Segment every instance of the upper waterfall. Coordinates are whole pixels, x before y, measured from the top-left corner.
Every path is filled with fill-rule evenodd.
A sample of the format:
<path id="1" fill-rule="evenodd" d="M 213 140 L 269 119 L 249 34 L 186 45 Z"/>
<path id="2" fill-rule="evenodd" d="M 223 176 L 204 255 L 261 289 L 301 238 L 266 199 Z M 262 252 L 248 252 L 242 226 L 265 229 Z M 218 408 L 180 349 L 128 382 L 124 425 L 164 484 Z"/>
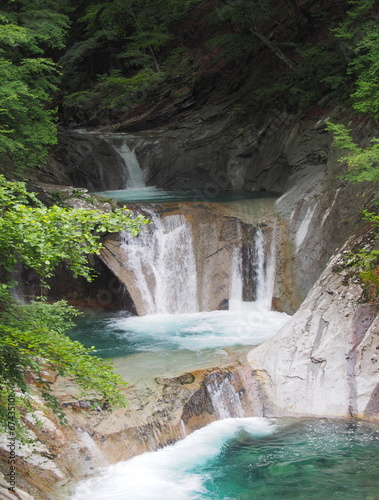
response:
<path id="1" fill-rule="evenodd" d="M 112 139 L 112 146 L 114 149 L 121 157 L 125 167 L 125 174 L 126 183 L 125 188 L 136 188 L 145 187 L 144 177 L 137 157 L 134 149 L 128 142 L 128 137 L 130 136 L 120 134 L 120 136 L 117 141 Z M 107 136 L 103 137 L 107 140 Z M 121 144 L 117 143 L 121 140 Z"/>

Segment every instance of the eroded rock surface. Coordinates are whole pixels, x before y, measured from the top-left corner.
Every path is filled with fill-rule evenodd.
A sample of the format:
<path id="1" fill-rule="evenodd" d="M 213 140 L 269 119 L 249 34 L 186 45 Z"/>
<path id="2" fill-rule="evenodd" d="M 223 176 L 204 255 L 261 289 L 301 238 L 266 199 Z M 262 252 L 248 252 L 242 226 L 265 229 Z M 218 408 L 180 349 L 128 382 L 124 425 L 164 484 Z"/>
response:
<path id="1" fill-rule="evenodd" d="M 331 147 L 332 136 L 325 131 L 325 124 L 334 110 L 325 110 L 316 117 L 295 116 L 288 113 L 272 110 L 263 116 L 240 117 L 231 102 L 226 101 L 217 105 L 210 105 L 151 130 L 127 130 L 128 143 L 139 162 L 146 185 L 169 189 L 195 189 L 207 202 L 223 190 L 273 191 L 283 195 L 277 202 L 277 212 L 280 218 L 279 225 L 284 231 L 278 250 L 280 260 L 275 295 L 277 308 L 289 313 L 295 312 L 335 251 L 343 245 L 359 222 L 361 209 L 369 202 L 370 194 L 366 188 L 352 186 L 338 179 L 343 169 Z M 114 132 L 62 131 L 60 155 L 62 168 L 76 186 L 85 187 L 93 191 L 126 187 L 127 173 L 112 144 L 120 140 Z M 369 125 L 362 123 L 360 136 L 364 135 Z"/>
<path id="2" fill-rule="evenodd" d="M 263 415 L 270 416 L 320 416 L 357 417 L 379 420 L 378 384 L 379 380 L 378 358 L 379 352 L 379 319 L 377 307 L 366 302 L 360 281 L 346 264 L 345 253 L 340 253 L 331 260 L 326 269 L 296 313 L 274 338 L 260 346 L 249 354 L 248 358 L 255 381 L 253 390 Z"/>
<path id="3" fill-rule="evenodd" d="M 20 446 L 17 452 L 17 483 L 21 500 L 53 500 L 67 499 L 75 486 L 75 482 L 95 474 L 98 468 L 171 444 L 209 423 L 226 416 L 252 416 L 251 397 L 247 389 L 245 364 L 248 347 L 222 355 L 216 368 L 209 366 L 172 377 L 150 376 L 132 381 L 125 391 L 129 405 L 111 412 L 100 402 L 81 399 L 78 389 L 72 381 L 58 377 L 52 388 L 64 408 L 70 427 L 62 427 L 54 416 L 42 408 L 36 413 L 41 423 L 37 426 L 30 419 L 31 431 L 30 437 L 40 440 L 36 446 Z M 114 368 L 123 375 L 123 367 L 128 360 L 119 359 Z M 5 464 L 7 455 L 5 440 L 0 447 L 0 454 Z M 36 405 L 43 403 L 35 396 Z"/>

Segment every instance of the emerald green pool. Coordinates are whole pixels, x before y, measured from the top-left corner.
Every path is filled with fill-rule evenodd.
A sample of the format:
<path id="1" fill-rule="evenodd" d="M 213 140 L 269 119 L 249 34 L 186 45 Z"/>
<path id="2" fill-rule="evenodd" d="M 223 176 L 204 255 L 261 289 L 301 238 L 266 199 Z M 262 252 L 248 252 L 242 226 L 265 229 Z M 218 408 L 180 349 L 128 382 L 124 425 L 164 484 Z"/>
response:
<path id="1" fill-rule="evenodd" d="M 77 500 L 131 499 L 136 500 L 294 500 L 328 500 L 332 499 L 351 500 L 374 500 L 379 498 L 379 427 L 358 421 L 323 419 L 269 419 L 252 417 L 220 420 L 196 431 L 183 440 L 155 452 L 146 453 L 102 470 L 98 476 L 79 485 L 71 498 Z"/>

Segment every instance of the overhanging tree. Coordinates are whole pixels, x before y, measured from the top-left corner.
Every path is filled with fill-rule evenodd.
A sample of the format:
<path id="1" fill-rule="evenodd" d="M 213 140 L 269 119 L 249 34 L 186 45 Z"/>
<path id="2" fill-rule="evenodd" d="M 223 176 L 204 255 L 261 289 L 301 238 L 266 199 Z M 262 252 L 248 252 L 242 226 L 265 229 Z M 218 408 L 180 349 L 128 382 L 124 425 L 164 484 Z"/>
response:
<path id="1" fill-rule="evenodd" d="M 46 404 L 52 408 L 58 415 L 63 416 L 56 399 L 50 392 L 50 385 L 41 374 L 41 364 L 62 375 L 73 376 L 89 398 L 101 398 L 110 405 L 125 404 L 124 398 L 119 391 L 122 381 L 103 360 L 92 355 L 93 349 L 86 349 L 80 343 L 70 340 L 65 334 L 72 325 L 72 319 L 78 312 L 63 301 L 50 305 L 40 299 L 27 305 L 18 304 L 11 295 L 12 285 L 11 274 L 16 261 L 36 271 L 43 281 L 53 274 L 58 264 L 64 260 L 75 275 L 91 280 L 93 275 L 87 260 L 87 255 L 100 253 L 101 247 L 101 236 L 109 232 L 115 232 L 125 229 L 135 236 L 146 220 L 141 216 L 136 216 L 124 209 L 117 209 L 110 213 L 81 209 L 64 208 L 56 206 L 49 208 L 42 205 L 33 194 L 27 192 L 24 183 L 7 181 L 0 175 L 0 270 L 5 279 L 0 285 L 0 429 L 5 429 L 7 422 L 7 396 L 14 393 L 18 394 L 18 403 L 21 413 L 30 410 L 32 402 L 26 397 L 31 380 L 37 384 Z M 22 429 L 20 414 L 20 434 Z"/>

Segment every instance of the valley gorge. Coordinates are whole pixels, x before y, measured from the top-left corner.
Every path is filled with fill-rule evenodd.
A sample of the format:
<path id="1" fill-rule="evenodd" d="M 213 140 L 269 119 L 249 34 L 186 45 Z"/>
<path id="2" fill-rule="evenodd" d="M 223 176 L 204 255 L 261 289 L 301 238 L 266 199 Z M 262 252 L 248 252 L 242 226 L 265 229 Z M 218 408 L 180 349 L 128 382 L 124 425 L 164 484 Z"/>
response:
<path id="1" fill-rule="evenodd" d="M 139 315 L 207 312 L 228 309 L 234 297 L 233 280 L 240 271 L 237 297 L 249 303 L 257 300 L 257 240 L 262 233 L 265 257 L 261 264 L 264 273 L 273 255 L 275 262 L 269 308 L 278 314 L 290 315 L 276 335 L 253 349 L 247 345 L 223 348 L 224 352 L 201 362 L 182 373 L 179 365 L 167 376 L 153 372 L 133 381 L 132 371 L 124 373 L 122 358 L 114 358 L 115 368 L 130 384 L 125 391 L 129 406 L 112 412 L 79 398 L 75 385 L 52 374 L 46 373 L 72 427 L 63 429 L 52 415 L 42 416 L 42 425 L 32 429 L 42 444 L 34 450 L 19 450 L 19 497 L 23 499 L 68 498 L 73 482 L 91 475 L 95 469 L 172 443 L 215 420 L 230 417 L 356 417 L 375 422 L 379 412 L 377 354 L 379 349 L 377 308 L 367 302 L 359 277 L 347 265 L 349 250 L 376 245 L 367 224 L 361 220 L 361 209 L 372 207 L 374 192 L 370 186 L 354 185 L 338 178 L 337 153 L 331 148 L 331 136 L 325 130 L 325 124 L 333 110 L 313 118 L 303 118 L 273 111 L 263 118 L 241 124 L 227 101 L 217 106 L 206 106 L 182 121 L 175 120 L 164 128 L 122 132 L 61 130 L 60 149 L 49 171 L 33 189 L 43 192 L 65 192 L 61 184 L 68 184 L 74 187 L 66 191 L 68 204 L 91 207 L 95 199 L 93 193 L 138 187 L 138 179 L 124 167 L 126 163 L 137 159 L 145 185 L 165 190 L 184 189 L 195 193 L 194 201 L 133 201 L 126 205 L 134 211 L 148 215 L 154 224 L 147 232 L 160 235 L 155 243 L 141 238 L 142 256 L 139 271 L 135 269 L 139 250 L 130 239 L 120 233 L 106 237 L 100 260 L 111 271 L 99 290 L 106 297 L 97 304 L 107 305 L 119 287 L 127 291 L 127 309 Z M 224 191 L 256 193 L 255 197 L 213 203 Z M 179 279 L 182 274 L 185 301 L 174 302 L 177 290 L 171 281 Z M 144 293 L 136 278 L 137 271 L 147 279 Z M 157 275 L 168 278 L 168 283 L 157 290 Z M 127 145 L 128 161 L 119 153 L 123 139 Z M 161 242 L 174 231 L 178 232 L 174 243 Z M 155 303 L 154 294 L 161 299 L 169 298 L 167 305 Z M 69 300 L 76 292 L 71 290 L 65 294 Z M 368 122 L 359 131 L 367 134 Z M 182 257 L 174 252 L 184 247 Z M 147 255 L 147 247 L 156 249 Z"/>
<path id="2" fill-rule="evenodd" d="M 165 0 L 3 0 L 0 13 L 0 498 L 6 500 L 295 500 L 373 500 L 379 497 L 379 244 L 378 186 L 379 176 L 379 4 L 374 0 Z"/>

